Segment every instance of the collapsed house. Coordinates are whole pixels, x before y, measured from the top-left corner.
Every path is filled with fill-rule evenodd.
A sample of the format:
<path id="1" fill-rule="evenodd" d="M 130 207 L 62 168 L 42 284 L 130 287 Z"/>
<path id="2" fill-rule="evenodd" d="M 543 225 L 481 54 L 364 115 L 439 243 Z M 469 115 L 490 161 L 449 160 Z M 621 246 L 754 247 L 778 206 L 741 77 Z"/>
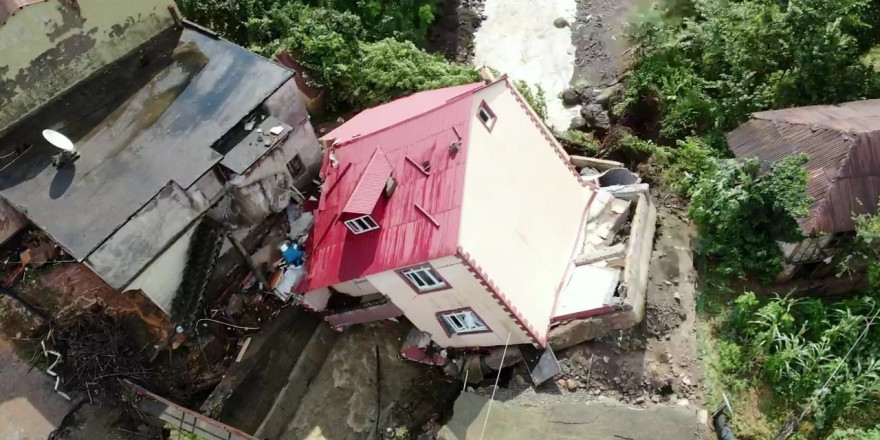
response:
<path id="1" fill-rule="evenodd" d="M 362 112 L 321 138 L 325 146 L 320 199 L 314 208 L 314 226 L 306 244 L 306 274 L 298 286 L 302 305 L 319 313 L 335 328 L 404 316 L 419 330 L 407 344 L 403 356 L 443 364 L 443 358 L 427 354 L 429 343 L 441 347 L 486 347 L 521 344 L 545 349 L 551 337 L 551 324 L 615 314 L 627 317 L 605 327 L 630 327 L 641 321 L 654 228 L 654 210 L 645 185 L 619 184 L 613 169 L 587 178 L 580 175 L 563 149 L 505 76 L 496 80 L 418 93 Z M 630 235 L 615 240 L 616 232 L 632 218 Z M 620 197 L 600 187 L 603 181 L 614 182 Z"/>
<path id="2" fill-rule="evenodd" d="M 880 194 L 880 100 L 866 100 L 833 105 L 811 106 L 753 113 L 750 120 L 728 134 L 727 143 L 737 158 L 754 157 L 759 158 L 763 171 L 768 171 L 773 163 L 787 156 L 804 153 L 809 157 L 804 166 L 808 174 L 807 193 L 812 199 L 806 216 L 796 220 L 804 239 L 797 243 L 779 243 L 785 258 L 785 268 L 776 281 L 783 282 L 796 278 L 833 276 L 837 274 L 837 257 L 854 237 L 853 215 L 877 213 Z M 841 291 L 847 291 L 850 286 L 840 286 Z"/>
<path id="3" fill-rule="evenodd" d="M 7 203 L 2 214 L 5 238 L 23 226 L 23 217 L 48 234 L 63 251 L 92 270 L 117 291 L 140 291 L 170 315 L 178 293 L 197 297 L 204 288 L 218 255 L 234 247 L 225 238 L 227 230 L 231 241 L 246 234 L 269 215 L 284 210 L 310 182 L 322 156 L 292 71 L 220 38 L 216 34 L 181 20 L 171 0 L 121 1 L 98 0 L 27 2 L 22 6 L 3 0 L 0 9 L 0 82 L 0 195 Z M 73 143 L 73 154 L 60 164 L 54 158 L 62 152 L 44 137 L 44 129 L 60 133 Z"/>

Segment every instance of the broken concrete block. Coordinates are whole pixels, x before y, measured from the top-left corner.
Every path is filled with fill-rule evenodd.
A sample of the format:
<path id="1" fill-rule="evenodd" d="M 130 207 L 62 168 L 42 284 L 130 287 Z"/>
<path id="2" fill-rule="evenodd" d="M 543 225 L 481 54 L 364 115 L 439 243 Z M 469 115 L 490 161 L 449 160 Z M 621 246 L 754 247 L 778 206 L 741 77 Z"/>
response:
<path id="1" fill-rule="evenodd" d="M 508 367 L 516 364 L 523 360 L 523 357 L 518 347 L 508 347 L 502 364 L 502 356 L 504 353 L 504 347 L 497 347 L 492 349 L 489 354 L 484 357 L 483 360 L 486 366 L 493 370 L 499 370 L 502 368 Z"/>
<path id="2" fill-rule="evenodd" d="M 620 310 L 584 319 L 572 321 L 552 328 L 549 337 L 549 345 L 556 351 L 576 345 L 596 338 L 600 336 L 608 334 L 613 331 L 627 329 L 637 325 L 640 320 L 633 311 Z"/>
<path id="3" fill-rule="evenodd" d="M 577 168 L 589 167 L 601 171 L 605 171 L 609 169 L 625 167 L 623 163 L 616 161 L 572 155 L 569 159 L 571 164 Z"/>
<path id="4" fill-rule="evenodd" d="M 623 243 L 619 243 L 612 246 L 597 249 L 580 255 L 573 260 L 575 266 L 579 266 L 593 263 L 605 260 L 608 262 L 608 266 L 617 267 L 622 267 L 624 262 L 624 258 L 626 254 L 627 246 Z"/>

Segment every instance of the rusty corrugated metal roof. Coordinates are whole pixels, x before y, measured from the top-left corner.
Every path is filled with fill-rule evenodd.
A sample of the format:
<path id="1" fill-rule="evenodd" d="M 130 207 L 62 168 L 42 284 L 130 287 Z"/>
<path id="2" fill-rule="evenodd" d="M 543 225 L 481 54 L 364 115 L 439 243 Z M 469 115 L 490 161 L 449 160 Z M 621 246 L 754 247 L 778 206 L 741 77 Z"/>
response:
<path id="1" fill-rule="evenodd" d="M 880 192 L 880 100 L 866 100 L 831 106 L 814 106 L 759 112 L 752 115 L 752 120 L 743 124 L 727 135 L 727 142 L 736 157 L 757 157 L 766 171 L 772 163 L 790 155 L 804 153 L 810 158 L 805 166 L 809 177 L 807 192 L 813 199 L 806 217 L 798 220 L 802 233 L 807 234 L 853 231 L 852 214 L 876 213 Z"/>

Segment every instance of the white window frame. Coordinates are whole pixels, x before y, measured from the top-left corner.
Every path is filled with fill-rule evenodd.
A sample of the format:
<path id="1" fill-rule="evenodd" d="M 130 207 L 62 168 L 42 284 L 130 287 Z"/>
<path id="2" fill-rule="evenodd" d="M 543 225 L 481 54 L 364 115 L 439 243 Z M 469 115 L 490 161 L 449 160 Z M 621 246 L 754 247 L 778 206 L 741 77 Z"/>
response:
<path id="1" fill-rule="evenodd" d="M 478 116 L 484 124 L 488 127 L 493 127 L 496 118 L 486 106 L 480 105 L 478 112 Z M 485 115 L 486 119 L 483 119 L 483 115 Z"/>
<path id="2" fill-rule="evenodd" d="M 468 309 L 452 312 L 442 313 L 441 317 L 451 334 L 456 334 L 489 331 L 489 329 L 473 311 Z"/>
<path id="3" fill-rule="evenodd" d="M 344 222 L 346 226 L 352 233 L 356 234 L 360 234 L 368 232 L 374 230 L 379 229 L 378 223 L 369 215 L 363 215 L 363 216 L 351 219 Z"/>
<path id="4" fill-rule="evenodd" d="M 409 281 L 412 286 L 420 292 L 427 292 L 442 289 L 448 287 L 448 285 L 444 279 L 430 266 L 420 266 L 402 270 L 401 274 Z"/>

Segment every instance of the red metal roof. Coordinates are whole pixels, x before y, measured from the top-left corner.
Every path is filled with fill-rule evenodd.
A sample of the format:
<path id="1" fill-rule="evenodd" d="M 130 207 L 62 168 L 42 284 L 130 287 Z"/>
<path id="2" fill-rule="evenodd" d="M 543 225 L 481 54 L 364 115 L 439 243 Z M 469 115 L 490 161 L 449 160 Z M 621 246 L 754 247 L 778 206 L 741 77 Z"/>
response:
<path id="1" fill-rule="evenodd" d="M 471 121 L 472 93 L 485 85 L 479 83 L 420 93 L 365 111 L 325 136 L 324 140 L 334 139 L 335 143 L 325 155 L 322 171 L 325 181 L 311 236 L 307 245 L 308 275 L 297 288 L 301 291 L 308 291 L 358 278 L 455 254 L 458 242 L 467 142 Z M 381 229 L 357 235 L 350 232 L 340 220 L 349 209 L 370 213 Z M 374 161 L 379 153 L 383 155 L 397 184 L 390 198 L 381 194 L 388 176 Z M 371 196 L 378 186 L 380 194 L 375 198 L 360 195 L 368 189 Z M 456 152 L 448 147 L 456 141 L 461 144 Z M 328 158 L 331 151 L 336 163 Z M 422 166 L 429 163 L 427 172 Z"/>
<path id="2" fill-rule="evenodd" d="M 379 197 L 382 193 L 388 179 L 392 172 L 392 168 L 381 148 L 375 150 L 344 208 L 342 212 L 347 213 L 367 215 L 371 213 L 375 207 Z"/>

